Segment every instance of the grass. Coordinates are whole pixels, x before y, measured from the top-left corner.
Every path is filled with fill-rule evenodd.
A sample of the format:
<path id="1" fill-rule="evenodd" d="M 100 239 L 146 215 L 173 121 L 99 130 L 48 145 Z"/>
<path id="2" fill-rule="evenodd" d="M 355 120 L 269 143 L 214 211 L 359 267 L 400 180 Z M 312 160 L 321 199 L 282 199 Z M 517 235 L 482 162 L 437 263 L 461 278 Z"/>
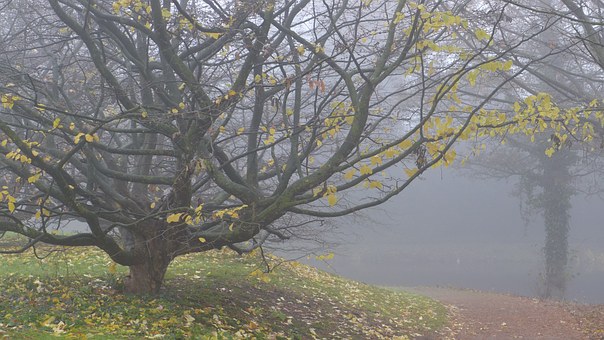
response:
<path id="1" fill-rule="evenodd" d="M 229 251 L 216 251 L 179 257 L 169 268 L 164 288 L 158 297 L 123 296 L 115 288 L 120 286 L 120 279 L 127 271 L 125 267 L 116 266 L 100 251 L 90 248 L 67 249 L 55 248 L 42 248 L 35 252 L 44 259 L 37 259 L 32 252 L 18 255 L 0 255 L 0 338 L 17 339 L 43 339 L 59 337 L 77 339 L 140 338 L 255 339 L 368 338 L 403 339 L 439 334 L 446 324 L 446 312 L 443 306 L 427 298 L 404 292 L 396 292 L 344 279 L 295 262 L 284 262 L 278 258 L 269 256 L 269 264 L 276 267 L 270 274 L 263 274 L 264 265 L 258 253 L 241 257 Z"/>

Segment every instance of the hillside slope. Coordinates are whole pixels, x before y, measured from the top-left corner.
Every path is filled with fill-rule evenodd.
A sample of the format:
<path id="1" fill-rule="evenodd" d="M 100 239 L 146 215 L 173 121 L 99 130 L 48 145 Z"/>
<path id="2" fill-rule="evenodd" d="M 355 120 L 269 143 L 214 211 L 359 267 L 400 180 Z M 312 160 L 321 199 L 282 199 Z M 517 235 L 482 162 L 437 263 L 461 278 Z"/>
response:
<path id="1" fill-rule="evenodd" d="M 258 254 L 240 257 L 229 251 L 217 251 L 181 257 L 170 267 L 165 286 L 160 296 L 143 298 L 134 296 L 125 296 L 119 293 L 120 277 L 124 275 L 126 268 L 115 267 L 103 253 L 92 249 L 37 249 L 38 255 L 49 255 L 40 261 L 30 254 L 0 256 L 0 337 L 37 339 L 57 335 L 62 337 L 84 339 L 105 338 L 177 338 L 190 337 L 210 339 L 248 338 L 269 339 L 353 338 L 360 339 L 410 339 L 425 336 L 429 338 L 447 338 L 446 309 L 434 300 L 409 293 L 387 290 L 344 279 L 295 262 L 283 262 L 280 258 L 268 257 L 266 264 Z M 267 262 L 272 273 L 264 274 Z"/>

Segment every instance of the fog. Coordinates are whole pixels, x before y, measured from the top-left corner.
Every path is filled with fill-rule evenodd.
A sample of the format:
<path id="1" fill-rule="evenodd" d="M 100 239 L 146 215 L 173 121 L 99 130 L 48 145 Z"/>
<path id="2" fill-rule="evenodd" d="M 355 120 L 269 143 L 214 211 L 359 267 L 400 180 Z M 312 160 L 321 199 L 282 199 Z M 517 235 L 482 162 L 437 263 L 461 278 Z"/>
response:
<path id="1" fill-rule="evenodd" d="M 469 177 L 465 171 L 445 169 L 428 172 L 401 194 L 380 207 L 365 211 L 364 218 L 347 218 L 336 221 L 340 232 L 336 238 L 335 258 L 324 263 L 311 258 L 312 264 L 350 278 L 373 284 L 393 286 L 445 286 L 485 290 L 537 297 L 543 295 L 545 262 L 544 257 L 545 231 L 542 217 L 537 213 L 528 223 L 521 218 L 519 198 L 513 195 L 514 181 L 479 180 Z M 601 225 L 604 215 L 601 198 L 575 195 L 572 201 L 569 240 L 569 263 L 566 274 L 567 280 L 565 299 L 586 303 L 604 303 L 604 292 L 601 288 L 604 281 L 604 230 Z"/>

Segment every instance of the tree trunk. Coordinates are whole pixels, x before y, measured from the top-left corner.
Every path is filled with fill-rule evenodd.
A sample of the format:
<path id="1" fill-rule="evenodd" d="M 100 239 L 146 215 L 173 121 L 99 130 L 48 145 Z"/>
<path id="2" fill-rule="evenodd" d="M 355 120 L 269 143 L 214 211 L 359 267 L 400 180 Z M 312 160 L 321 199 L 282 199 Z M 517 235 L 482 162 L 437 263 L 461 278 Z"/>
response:
<path id="1" fill-rule="evenodd" d="M 543 195 L 543 210 L 546 234 L 546 238 L 544 250 L 545 254 L 545 267 L 544 298 L 550 298 L 561 299 L 565 296 L 568 277 L 568 246 L 569 222 L 570 218 L 569 211 L 571 207 L 570 199 L 572 195 L 572 191 L 569 186 L 570 176 L 568 172 L 568 165 L 564 163 L 563 157 L 567 151 L 560 151 L 561 155 L 555 155 L 545 165 L 544 171 L 545 183 Z"/>
<path id="2" fill-rule="evenodd" d="M 125 288 L 124 291 L 129 294 L 146 295 L 155 295 L 159 293 L 168 265 L 168 263 L 156 261 L 149 261 L 144 263 L 130 266 L 130 270 L 129 274 L 124 281 Z"/>
<path id="3" fill-rule="evenodd" d="M 154 295 L 158 294 L 163 282 L 164 277 L 172 258 L 168 254 L 168 242 L 160 236 L 148 238 L 143 242 L 136 240 L 137 246 L 143 245 L 145 255 L 142 261 L 129 267 L 129 274 L 124 281 L 124 289 L 125 293 L 144 295 Z"/>

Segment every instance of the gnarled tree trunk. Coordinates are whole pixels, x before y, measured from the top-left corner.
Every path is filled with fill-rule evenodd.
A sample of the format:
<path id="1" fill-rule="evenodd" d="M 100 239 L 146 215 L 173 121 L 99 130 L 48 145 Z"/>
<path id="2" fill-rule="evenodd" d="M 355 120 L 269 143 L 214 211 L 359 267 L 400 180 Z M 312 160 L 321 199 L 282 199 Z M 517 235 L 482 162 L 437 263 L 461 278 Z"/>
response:
<path id="1" fill-rule="evenodd" d="M 129 274 L 124 280 L 124 289 L 126 293 L 145 295 L 153 295 L 158 294 L 163 282 L 165 274 L 172 258 L 169 254 L 169 243 L 160 232 L 151 234 L 145 233 L 145 235 L 137 235 L 135 245 L 139 249 L 140 259 L 134 264 L 129 266 Z"/>

